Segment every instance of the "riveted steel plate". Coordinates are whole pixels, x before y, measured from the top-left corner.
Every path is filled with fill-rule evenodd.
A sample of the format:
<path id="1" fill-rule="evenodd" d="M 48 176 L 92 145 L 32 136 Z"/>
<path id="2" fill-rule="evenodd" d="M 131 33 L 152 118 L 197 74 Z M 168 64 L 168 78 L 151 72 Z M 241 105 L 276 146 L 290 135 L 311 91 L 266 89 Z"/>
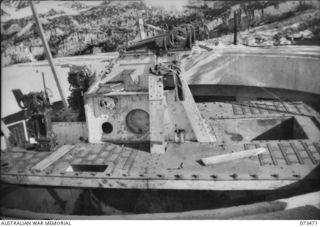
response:
<path id="1" fill-rule="evenodd" d="M 275 109 L 265 112 L 255 108 L 246 107 L 245 111 L 242 107 L 235 109 L 235 103 L 204 103 L 199 105 L 202 114 L 214 129 L 218 139 L 218 143 L 208 143 L 186 142 L 181 144 L 175 143 L 169 143 L 165 154 L 152 154 L 144 150 L 134 149 L 126 146 L 107 143 L 77 143 L 74 148 L 58 159 L 42 171 L 32 171 L 32 167 L 50 156 L 51 152 L 40 152 L 20 150 L 1 151 L 1 181 L 17 184 L 74 187 L 129 188 L 146 189 L 225 190 L 258 190 L 275 189 L 290 185 L 301 180 L 319 181 L 319 174 L 313 173 L 319 171 L 320 155 L 320 140 L 311 139 L 265 140 L 253 140 L 245 136 L 249 134 L 244 126 L 241 132 L 241 125 L 251 124 L 257 120 L 266 119 L 270 120 L 260 122 L 266 130 L 278 124 L 278 119 L 300 116 L 313 116 L 317 121 L 318 117 L 316 112 L 302 103 L 298 103 L 299 110 L 290 103 L 282 103 L 282 108 L 279 103 L 271 102 Z M 204 166 L 201 162 L 201 158 L 251 149 L 265 146 L 267 152 L 257 156 L 220 164 Z M 235 123 L 230 123 L 230 119 L 234 122 L 239 121 L 239 132 L 243 136 L 242 140 L 221 140 L 220 134 L 236 138 L 230 131 Z M 103 166 L 103 171 L 72 171 L 72 165 Z M 288 110 L 291 104 L 290 112 L 282 113 L 277 112 L 276 108 L 283 110 Z M 257 102 L 261 105 L 272 105 L 268 102 Z M 251 125 L 250 131 L 254 132 L 255 128 Z"/>

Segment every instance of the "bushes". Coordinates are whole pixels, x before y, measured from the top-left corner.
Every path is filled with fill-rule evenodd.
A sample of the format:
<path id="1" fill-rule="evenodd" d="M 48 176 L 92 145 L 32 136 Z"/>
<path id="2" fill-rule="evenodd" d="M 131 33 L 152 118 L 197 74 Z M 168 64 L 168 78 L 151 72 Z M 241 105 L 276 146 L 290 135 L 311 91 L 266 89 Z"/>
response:
<path id="1" fill-rule="evenodd" d="M 15 46 L 3 47 L 2 45 L 2 55 L 1 53 L 2 66 L 5 66 L 13 64 L 23 63 L 35 61 L 33 56 L 26 47 L 13 47 Z"/>
<path id="2" fill-rule="evenodd" d="M 299 12 L 304 11 L 309 9 L 313 9 L 315 7 L 311 4 L 300 4 L 296 7 L 296 11 L 301 11 Z"/>
<path id="3" fill-rule="evenodd" d="M 11 62 L 11 64 L 22 63 L 30 62 L 32 61 L 29 56 L 19 53 L 20 54 L 16 54 L 12 55 Z"/>
<path id="4" fill-rule="evenodd" d="M 36 55 L 33 57 L 38 61 L 45 60 L 46 58 L 44 51 L 43 53 Z"/>
<path id="5" fill-rule="evenodd" d="M 32 61 L 30 57 L 26 54 L 22 52 L 14 52 L 16 53 L 12 53 L 12 54 L 7 56 L 7 63 L 8 65 L 12 64 L 23 63 L 30 62 Z"/>

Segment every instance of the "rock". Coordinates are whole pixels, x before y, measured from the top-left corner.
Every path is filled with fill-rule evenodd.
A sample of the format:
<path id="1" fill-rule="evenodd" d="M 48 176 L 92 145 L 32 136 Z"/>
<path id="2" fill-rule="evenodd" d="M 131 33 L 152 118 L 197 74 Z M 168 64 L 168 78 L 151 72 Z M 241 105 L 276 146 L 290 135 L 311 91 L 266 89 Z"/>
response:
<path id="1" fill-rule="evenodd" d="M 248 46 L 255 46 L 256 45 L 255 40 L 254 38 L 249 38 L 245 40 L 244 43 Z"/>
<path id="2" fill-rule="evenodd" d="M 294 30 L 298 30 L 298 29 L 300 25 L 300 23 L 295 23 L 291 25 L 290 28 Z"/>
<path id="3" fill-rule="evenodd" d="M 308 39 L 313 38 L 313 33 L 309 30 L 303 30 L 305 31 L 300 31 L 300 33 L 299 33 L 301 37 L 301 38 Z"/>
<path id="4" fill-rule="evenodd" d="M 281 37 L 279 41 L 279 45 L 291 45 L 292 44 L 291 41 L 287 40 L 285 37 Z"/>

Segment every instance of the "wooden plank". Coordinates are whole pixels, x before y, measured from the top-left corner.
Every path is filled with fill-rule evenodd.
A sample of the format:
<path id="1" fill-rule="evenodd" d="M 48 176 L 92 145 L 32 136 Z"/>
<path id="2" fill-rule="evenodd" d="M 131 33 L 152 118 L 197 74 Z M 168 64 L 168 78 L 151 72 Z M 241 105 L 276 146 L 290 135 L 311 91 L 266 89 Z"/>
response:
<path id="1" fill-rule="evenodd" d="M 149 75 L 149 106 L 150 128 L 150 149 L 151 153 L 165 153 L 164 134 L 164 98 L 163 83 L 163 79 L 161 76 Z"/>
<path id="2" fill-rule="evenodd" d="M 209 127 L 206 123 L 199 110 L 195 102 L 191 92 L 187 83 L 181 75 L 178 77 L 180 78 L 182 85 L 183 91 L 185 96 L 185 100 L 182 103 L 185 110 L 190 123 L 198 142 L 216 142 L 216 137 L 210 131 Z"/>
<path id="3" fill-rule="evenodd" d="M 253 156 L 256 156 L 263 153 L 267 151 L 265 148 L 258 148 L 256 149 L 246 150 L 228 154 L 223 155 L 213 156 L 205 158 L 202 158 L 201 161 L 206 165 L 218 164 L 226 162 L 228 162 L 236 160 Z"/>
<path id="4" fill-rule="evenodd" d="M 59 149 L 52 153 L 47 157 L 41 161 L 31 168 L 31 170 L 40 171 L 42 171 L 48 167 L 60 158 L 66 154 L 70 151 L 76 146 L 73 145 L 63 145 L 63 146 L 59 148 Z"/>

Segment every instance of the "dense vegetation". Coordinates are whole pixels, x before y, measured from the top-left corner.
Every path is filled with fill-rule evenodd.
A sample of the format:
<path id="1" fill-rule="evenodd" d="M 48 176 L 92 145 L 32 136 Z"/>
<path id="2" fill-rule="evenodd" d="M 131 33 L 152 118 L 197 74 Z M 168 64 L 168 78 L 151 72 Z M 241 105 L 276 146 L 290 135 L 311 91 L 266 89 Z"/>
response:
<path id="1" fill-rule="evenodd" d="M 156 26 L 165 30 L 184 23 L 192 23 L 197 29 L 198 38 L 214 38 L 233 33 L 233 12 L 237 11 L 239 19 L 237 28 L 241 31 L 294 17 L 300 12 L 309 10 L 314 7 L 304 1 L 300 0 L 295 7 L 288 11 L 278 15 L 271 15 L 265 12 L 271 9 L 277 10 L 283 2 L 277 1 L 228 1 L 214 2 L 206 1 L 201 4 L 194 4 L 186 5 L 183 10 L 178 11 L 165 9 L 146 5 L 143 1 L 128 1 L 124 2 L 106 1 L 97 6 L 89 7 L 81 2 L 68 2 L 68 7 L 79 11 L 71 16 L 60 9 L 51 9 L 47 13 L 39 13 L 51 50 L 53 56 L 66 56 L 79 55 L 91 53 L 98 49 L 103 52 L 116 51 L 123 49 L 128 43 L 136 38 L 138 34 L 137 17 L 142 17 L 146 23 Z M 30 61 L 35 59 L 40 60 L 45 58 L 39 35 L 32 16 L 28 16 L 17 19 L 11 19 L 2 23 L 1 42 L 2 59 L 5 60 L 5 64 L 11 64 L 19 62 Z M 15 6 L 17 11 L 29 7 L 28 1 L 19 1 L 5 0 L 1 3 L 7 6 Z M 301 27 L 306 28 L 311 25 L 313 34 L 318 35 L 319 29 L 314 23 L 318 22 L 318 18 L 311 18 L 313 22 L 302 23 Z M 221 21 L 215 26 L 207 26 L 215 21 Z M 280 32 L 276 40 L 286 35 Z M 158 34 L 147 30 L 148 34 L 154 35 Z M 8 14 L 1 9 L 1 15 Z"/>

